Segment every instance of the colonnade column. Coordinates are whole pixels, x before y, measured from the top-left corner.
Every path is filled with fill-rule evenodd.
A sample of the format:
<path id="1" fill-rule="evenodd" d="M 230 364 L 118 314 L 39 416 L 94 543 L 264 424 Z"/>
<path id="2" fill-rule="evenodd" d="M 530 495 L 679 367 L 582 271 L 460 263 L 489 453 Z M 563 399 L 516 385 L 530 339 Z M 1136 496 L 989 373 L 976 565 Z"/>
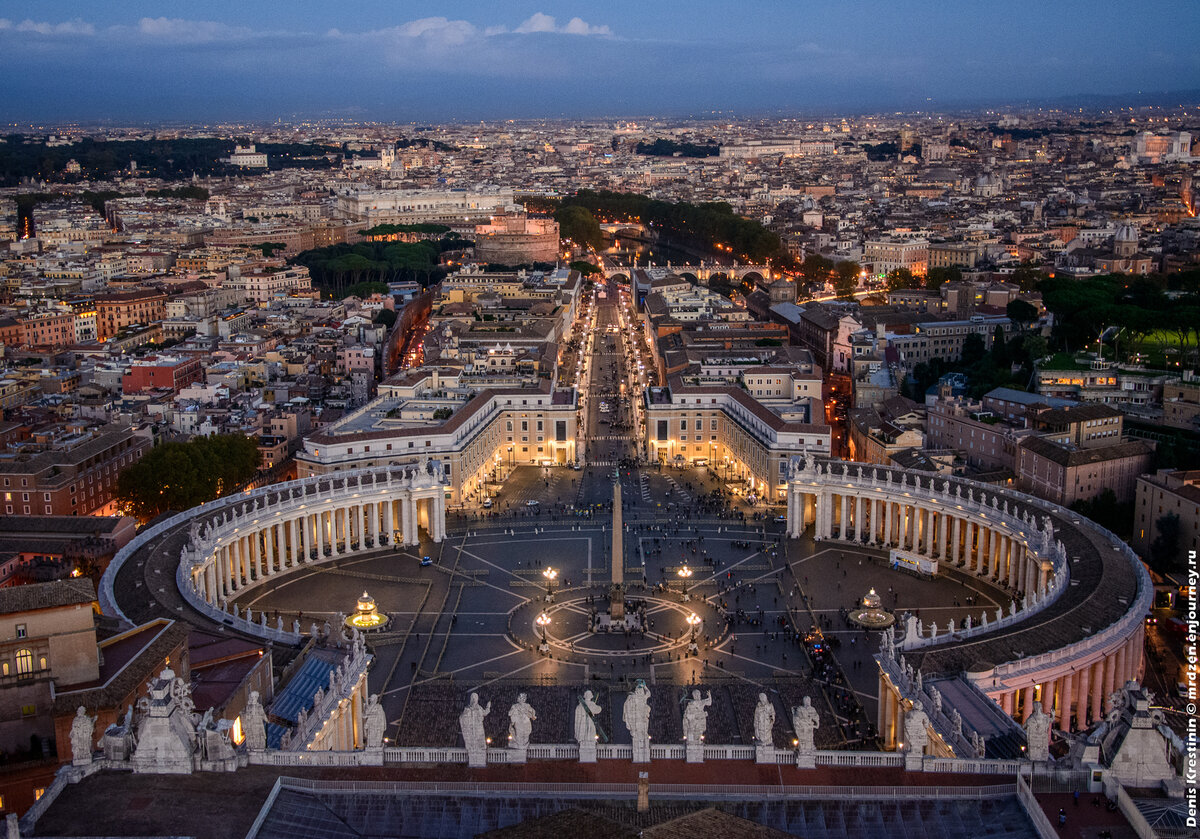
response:
<path id="1" fill-rule="evenodd" d="M 1074 672 L 1059 678 L 1060 686 L 1059 690 L 1061 707 L 1058 716 L 1060 729 L 1069 732 L 1071 728 L 1071 707 L 1073 700 L 1073 690 L 1077 676 Z"/>
<path id="2" fill-rule="evenodd" d="M 1089 722 L 1088 713 L 1091 683 L 1090 684 L 1091 665 L 1085 667 L 1078 673 L 1077 708 L 1076 714 L 1078 726 L 1081 730 L 1086 728 Z"/>
<path id="3" fill-rule="evenodd" d="M 844 540 L 847 539 L 848 530 L 847 526 L 848 520 L 848 496 L 844 494 L 840 494 L 840 507 L 839 538 Z"/>
<path id="4" fill-rule="evenodd" d="M 884 527 L 884 541 L 885 545 L 890 546 L 893 541 L 892 533 L 893 527 L 893 502 L 889 499 L 885 499 L 883 502 L 885 506 Z"/>

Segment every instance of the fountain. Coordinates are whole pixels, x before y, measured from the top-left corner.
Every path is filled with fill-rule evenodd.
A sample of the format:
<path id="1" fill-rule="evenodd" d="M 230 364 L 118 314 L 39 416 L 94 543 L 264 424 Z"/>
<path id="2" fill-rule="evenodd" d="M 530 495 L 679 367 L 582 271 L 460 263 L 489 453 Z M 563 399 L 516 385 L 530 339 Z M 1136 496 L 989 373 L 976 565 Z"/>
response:
<path id="1" fill-rule="evenodd" d="M 389 617 L 378 610 L 374 599 L 365 590 L 358 600 L 355 612 L 345 619 L 345 624 L 347 628 L 355 629 L 362 632 L 383 630 L 390 621 Z"/>
<path id="2" fill-rule="evenodd" d="M 882 600 L 872 587 L 861 601 L 860 607 L 851 611 L 848 617 L 852 622 L 869 629 L 883 629 L 892 625 L 895 621 L 895 617 L 882 607 Z"/>

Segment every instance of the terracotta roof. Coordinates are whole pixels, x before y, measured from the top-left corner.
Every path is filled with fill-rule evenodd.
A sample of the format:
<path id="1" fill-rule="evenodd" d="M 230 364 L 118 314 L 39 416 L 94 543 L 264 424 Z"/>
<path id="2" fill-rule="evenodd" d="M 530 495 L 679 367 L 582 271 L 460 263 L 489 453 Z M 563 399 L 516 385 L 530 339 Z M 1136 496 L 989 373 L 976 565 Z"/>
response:
<path id="1" fill-rule="evenodd" d="M 1021 445 L 1033 453 L 1067 468 L 1076 467 L 1101 462 L 1151 454 L 1152 450 L 1146 443 L 1136 440 L 1108 446 L 1087 448 L 1067 447 L 1039 437 L 1032 437 L 1022 441 Z"/>
<path id="2" fill-rule="evenodd" d="M 95 586 L 88 576 L 42 583 L 0 588 L 0 614 L 8 614 L 92 603 L 96 601 Z"/>

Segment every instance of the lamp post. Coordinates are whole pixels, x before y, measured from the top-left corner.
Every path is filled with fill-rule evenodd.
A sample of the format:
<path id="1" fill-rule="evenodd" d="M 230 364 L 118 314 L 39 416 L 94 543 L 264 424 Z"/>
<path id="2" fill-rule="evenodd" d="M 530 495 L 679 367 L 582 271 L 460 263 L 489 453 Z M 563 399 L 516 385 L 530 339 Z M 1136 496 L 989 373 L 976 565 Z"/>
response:
<path id="1" fill-rule="evenodd" d="M 542 612 L 535 619 L 535 623 L 541 630 L 541 643 L 539 647 L 539 651 L 544 654 L 548 654 L 549 650 L 547 631 L 547 626 L 551 623 L 551 619 L 547 613 Z"/>
<path id="2" fill-rule="evenodd" d="M 552 584 L 558 574 L 557 570 L 551 567 L 547 567 L 542 573 L 546 580 L 547 586 L 546 601 L 549 603 L 553 602 L 552 588 Z"/>
<path id="3" fill-rule="evenodd" d="M 681 579 L 683 588 L 682 597 L 683 602 L 687 602 L 691 599 L 688 590 L 688 582 L 694 572 L 686 564 L 678 569 L 677 574 Z"/>
<path id="4" fill-rule="evenodd" d="M 698 646 L 696 642 L 696 634 L 698 626 L 702 621 L 693 611 L 686 619 L 691 629 L 690 640 L 688 650 L 688 655 L 698 655 Z"/>

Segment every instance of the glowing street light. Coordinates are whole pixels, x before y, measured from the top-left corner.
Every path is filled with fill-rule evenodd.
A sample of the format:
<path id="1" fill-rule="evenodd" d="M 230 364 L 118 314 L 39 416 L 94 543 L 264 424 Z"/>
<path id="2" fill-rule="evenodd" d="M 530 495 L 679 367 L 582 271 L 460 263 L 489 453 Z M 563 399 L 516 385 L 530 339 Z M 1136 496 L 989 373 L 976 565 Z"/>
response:
<path id="1" fill-rule="evenodd" d="M 692 577 L 694 572 L 686 564 L 679 568 L 677 572 L 678 576 L 681 578 L 683 587 L 683 595 L 682 600 L 687 603 L 690 599 L 690 596 L 688 592 L 688 580 Z"/>
<path id="2" fill-rule="evenodd" d="M 553 602 L 552 585 L 558 574 L 557 570 L 551 567 L 548 567 L 542 572 L 547 582 L 546 602 Z"/>
<path id="3" fill-rule="evenodd" d="M 535 624 L 541 629 L 541 644 L 539 648 L 540 652 L 544 653 L 548 653 L 549 649 L 547 633 L 547 627 L 552 621 L 550 617 L 546 612 L 542 612 L 535 619 Z"/>
<path id="4" fill-rule="evenodd" d="M 698 647 L 696 641 L 696 635 L 697 629 L 702 620 L 693 612 L 685 619 L 691 629 L 690 642 L 689 641 L 688 652 L 691 655 L 698 655 Z"/>

